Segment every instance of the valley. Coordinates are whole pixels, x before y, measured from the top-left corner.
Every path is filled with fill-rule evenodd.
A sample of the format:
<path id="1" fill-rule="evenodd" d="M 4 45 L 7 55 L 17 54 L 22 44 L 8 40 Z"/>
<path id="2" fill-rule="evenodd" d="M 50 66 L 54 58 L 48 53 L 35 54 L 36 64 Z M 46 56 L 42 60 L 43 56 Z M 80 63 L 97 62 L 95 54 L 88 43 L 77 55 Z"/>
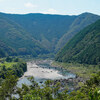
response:
<path id="1" fill-rule="evenodd" d="M 1 54 L 0 52 L 1 57 L 10 56 L 20 56 L 20 55 L 24 56 L 29 55 L 33 57 L 39 57 L 43 55 L 47 55 L 51 54 L 54 58 L 54 54 L 58 52 L 75 34 L 85 27 L 100 19 L 100 16 L 90 13 L 83 13 L 79 15 L 75 16 L 76 15 L 71 16 L 67 15 L 54 15 L 35 13 L 25 14 L 19 15 L 21 14 L 12 14 L 0 13 L 0 49 Z M 88 18 L 88 22 L 87 20 Z"/>
<path id="2" fill-rule="evenodd" d="M 85 12 L 79 15 L 54 15 L 37 13 L 21 14 L 14 14 L 0 13 L 0 100 L 57 100 L 100 100 L 100 16 L 90 13 Z M 16 95 L 18 96 L 16 99 Z"/>

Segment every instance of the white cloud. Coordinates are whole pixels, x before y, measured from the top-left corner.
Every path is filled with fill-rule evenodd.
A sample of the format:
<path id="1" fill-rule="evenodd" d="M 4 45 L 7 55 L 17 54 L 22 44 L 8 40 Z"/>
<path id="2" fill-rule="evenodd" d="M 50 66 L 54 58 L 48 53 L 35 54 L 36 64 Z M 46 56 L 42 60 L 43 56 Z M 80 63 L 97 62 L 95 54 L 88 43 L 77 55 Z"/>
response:
<path id="1" fill-rule="evenodd" d="M 24 6 L 30 8 L 35 8 L 39 6 L 33 4 L 29 2 L 27 3 L 25 3 Z"/>
<path id="2" fill-rule="evenodd" d="M 49 14 L 57 14 L 58 13 L 57 10 L 56 10 L 52 8 L 51 8 L 46 11 L 42 13 Z"/>

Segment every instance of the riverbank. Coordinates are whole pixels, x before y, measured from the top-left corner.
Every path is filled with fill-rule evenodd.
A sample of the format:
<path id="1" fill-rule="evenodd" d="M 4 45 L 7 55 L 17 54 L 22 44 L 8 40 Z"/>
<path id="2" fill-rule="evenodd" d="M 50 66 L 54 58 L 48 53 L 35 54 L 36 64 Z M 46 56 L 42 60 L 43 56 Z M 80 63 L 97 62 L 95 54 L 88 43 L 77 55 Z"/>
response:
<path id="1" fill-rule="evenodd" d="M 86 83 L 86 80 L 88 80 L 95 74 L 100 71 L 100 67 L 99 69 L 100 66 L 98 65 L 87 65 L 75 63 L 69 63 L 55 62 L 56 61 L 52 62 L 52 66 L 56 67 L 60 67 L 72 73 L 76 74 L 76 77 L 75 78 L 71 78 L 70 80 L 70 78 L 66 80 L 62 80 L 61 82 L 65 84 L 72 83 L 73 83 L 74 88 L 78 89 L 79 88 L 84 85 L 85 81 Z"/>
<path id="2" fill-rule="evenodd" d="M 43 84 L 46 80 L 50 80 L 54 81 L 53 84 L 57 83 L 58 80 L 62 80 L 66 79 L 66 80 L 70 78 L 73 78 L 74 79 L 76 75 L 73 74 L 68 72 L 68 71 L 62 69 L 58 67 L 55 67 L 51 66 L 52 60 L 35 60 L 27 62 L 27 70 L 24 74 L 19 80 L 18 84 L 19 84 L 20 87 L 22 83 L 25 83 L 27 86 L 29 84 L 29 80 L 28 82 L 27 77 L 33 76 L 35 81 L 40 85 L 44 85 Z"/>
<path id="3" fill-rule="evenodd" d="M 24 76 L 28 77 L 29 76 L 33 76 L 34 78 L 43 79 L 50 79 L 63 78 L 63 76 L 57 73 L 59 72 L 56 70 L 54 70 L 50 68 L 46 68 L 45 66 L 43 67 L 39 66 L 40 61 L 35 62 L 35 61 L 32 62 L 28 62 L 27 65 L 27 72 L 24 73 Z M 45 62 L 44 61 L 44 63 L 45 63 Z"/>

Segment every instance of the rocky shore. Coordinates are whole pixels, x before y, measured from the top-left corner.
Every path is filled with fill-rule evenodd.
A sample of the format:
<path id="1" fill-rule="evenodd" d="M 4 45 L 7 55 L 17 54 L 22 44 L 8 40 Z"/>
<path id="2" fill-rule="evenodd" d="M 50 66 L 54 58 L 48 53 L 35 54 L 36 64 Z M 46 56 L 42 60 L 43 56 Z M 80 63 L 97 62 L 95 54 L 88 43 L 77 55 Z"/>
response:
<path id="1" fill-rule="evenodd" d="M 60 82 L 61 86 L 61 88 L 66 87 L 64 86 L 68 86 L 69 90 L 72 89 L 72 86 L 74 90 L 76 90 L 80 88 L 86 81 L 88 79 L 85 79 L 79 76 L 73 71 L 70 70 L 70 71 L 66 69 L 63 68 L 65 67 L 61 66 L 58 66 L 60 65 L 56 66 L 51 63 L 52 66 L 56 68 L 56 67 L 60 67 L 61 69 L 62 71 L 62 69 L 66 70 L 74 74 L 76 74 L 76 77 L 75 78 L 61 79 L 54 80 L 54 84 L 53 82 L 54 86 L 57 82 Z"/>
<path id="2" fill-rule="evenodd" d="M 84 78 L 79 77 L 75 77 L 75 78 L 61 79 L 54 80 L 52 85 L 54 85 L 59 82 L 60 82 L 61 86 L 61 88 L 63 88 L 67 86 L 68 86 L 69 90 L 73 88 L 75 90 L 79 89 L 81 86 L 79 86 L 79 83 L 84 84 L 85 82 L 86 81 L 82 79 Z"/>

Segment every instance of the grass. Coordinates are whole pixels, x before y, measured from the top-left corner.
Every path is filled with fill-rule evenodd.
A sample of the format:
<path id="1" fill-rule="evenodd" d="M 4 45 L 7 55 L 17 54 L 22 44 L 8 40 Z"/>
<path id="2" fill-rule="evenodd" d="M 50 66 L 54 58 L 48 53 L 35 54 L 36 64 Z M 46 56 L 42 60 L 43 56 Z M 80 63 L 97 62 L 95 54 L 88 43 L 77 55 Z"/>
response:
<path id="1" fill-rule="evenodd" d="M 0 66 L 1 66 L 5 65 L 7 69 L 8 68 L 11 68 L 12 66 L 18 64 L 15 62 L 3 62 L 5 63 L 1 63 Z"/>
<path id="2" fill-rule="evenodd" d="M 55 66 L 62 67 L 67 70 L 79 76 L 80 77 L 81 77 L 86 80 L 93 76 L 94 74 L 100 71 L 100 67 L 99 69 L 100 65 L 88 65 L 84 64 L 72 63 L 67 63 L 57 62 L 53 62 L 52 65 Z"/>

